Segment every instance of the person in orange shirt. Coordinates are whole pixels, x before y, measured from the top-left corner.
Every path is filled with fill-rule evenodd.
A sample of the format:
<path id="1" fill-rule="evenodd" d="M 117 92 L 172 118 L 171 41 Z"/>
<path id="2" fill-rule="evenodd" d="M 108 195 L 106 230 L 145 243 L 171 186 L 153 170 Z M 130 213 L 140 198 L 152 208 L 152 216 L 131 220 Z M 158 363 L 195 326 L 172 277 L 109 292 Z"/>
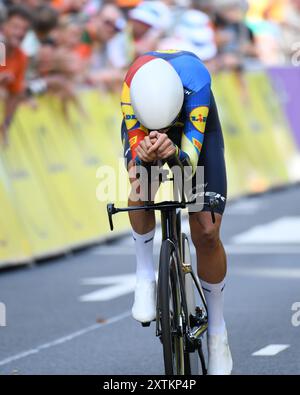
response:
<path id="1" fill-rule="evenodd" d="M 51 5 L 55 8 L 60 12 L 63 13 L 68 13 L 77 12 L 81 11 L 86 4 L 87 4 L 88 0 L 52 0 Z"/>
<path id="2" fill-rule="evenodd" d="M 3 42 L 5 49 L 5 58 L 2 66 L 0 64 L 0 88 L 5 91 L 6 96 L 3 121 L 0 124 L 0 136 L 2 141 L 6 142 L 8 129 L 23 93 L 25 88 L 25 76 L 27 65 L 27 59 L 20 47 L 31 25 L 31 15 L 26 7 L 20 5 L 10 7 L 8 10 L 6 19 L 1 27 L 2 42 Z"/>

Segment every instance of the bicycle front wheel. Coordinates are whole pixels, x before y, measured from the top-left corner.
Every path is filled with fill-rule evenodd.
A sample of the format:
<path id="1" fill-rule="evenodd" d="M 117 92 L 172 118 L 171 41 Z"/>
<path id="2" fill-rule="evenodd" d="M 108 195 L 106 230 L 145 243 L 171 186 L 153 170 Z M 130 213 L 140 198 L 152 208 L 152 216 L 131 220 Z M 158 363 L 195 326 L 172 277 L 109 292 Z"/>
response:
<path id="1" fill-rule="evenodd" d="M 161 330 L 161 339 L 163 346 L 163 350 L 165 370 L 165 375 L 184 375 L 184 344 L 183 331 L 181 294 L 180 289 L 180 284 L 178 276 L 178 267 L 174 244 L 167 240 L 163 242 L 160 257 L 158 295 L 158 305 Z"/>
<path id="2" fill-rule="evenodd" d="M 188 324 L 189 328 L 193 328 L 193 319 L 196 315 L 196 307 L 195 286 L 192 274 L 190 270 L 186 270 L 184 274 L 184 279 L 186 300 L 188 316 Z M 200 361 L 199 356 L 197 351 L 193 350 L 185 353 L 185 373 L 188 375 L 200 375 Z M 189 243 L 188 237 L 184 234 L 182 234 L 183 262 L 186 267 L 192 267 L 192 262 Z M 202 354 L 202 344 L 203 343 L 199 342 L 199 347 Z M 204 364 L 202 368 L 205 368 Z"/>

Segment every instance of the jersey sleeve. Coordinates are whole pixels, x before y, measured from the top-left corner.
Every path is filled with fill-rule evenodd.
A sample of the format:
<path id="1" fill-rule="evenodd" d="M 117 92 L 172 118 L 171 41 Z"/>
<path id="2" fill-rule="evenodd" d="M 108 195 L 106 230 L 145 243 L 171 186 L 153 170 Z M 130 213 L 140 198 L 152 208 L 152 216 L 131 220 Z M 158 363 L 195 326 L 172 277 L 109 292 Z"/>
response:
<path id="1" fill-rule="evenodd" d="M 181 149 L 177 148 L 177 154 L 179 161 L 185 165 L 191 166 L 194 174 L 196 170 L 204 139 L 204 135 L 210 106 L 211 94 L 210 82 L 202 88 L 199 92 L 193 93 L 185 100 L 184 109 L 184 127 L 181 144 Z"/>
<path id="2" fill-rule="evenodd" d="M 134 161 L 137 157 L 135 150 L 143 139 L 149 134 L 148 130 L 142 125 L 140 123 L 135 116 L 130 97 L 130 89 L 125 80 L 123 87 L 121 99 L 121 104 L 123 116 L 128 135 L 128 139 L 132 157 Z"/>

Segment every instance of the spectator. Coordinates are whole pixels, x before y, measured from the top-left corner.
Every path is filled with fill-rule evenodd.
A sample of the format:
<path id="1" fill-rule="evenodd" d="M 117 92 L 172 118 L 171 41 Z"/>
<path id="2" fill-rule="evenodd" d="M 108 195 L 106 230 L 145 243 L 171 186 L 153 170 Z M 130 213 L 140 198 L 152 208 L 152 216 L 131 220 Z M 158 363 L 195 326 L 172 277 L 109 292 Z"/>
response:
<path id="1" fill-rule="evenodd" d="M 286 62 L 289 63 L 293 62 L 296 54 L 295 64 L 299 65 L 299 59 L 300 39 L 299 41 L 300 33 L 300 0 L 290 0 L 285 10 L 283 18 L 281 27 L 282 27 L 283 38 L 284 42 L 284 46 L 283 50 Z"/>
<path id="2" fill-rule="evenodd" d="M 69 43 L 66 38 L 66 43 L 59 33 L 59 15 L 57 11 L 49 5 L 40 5 L 33 10 L 33 30 L 28 33 L 23 43 L 23 48 L 30 60 L 29 64 L 30 66 L 27 75 L 28 83 L 27 92 L 31 94 L 38 94 L 43 93 L 47 90 L 54 92 L 61 96 L 74 98 L 74 91 L 75 89 L 73 85 L 76 73 L 80 76 L 81 67 L 80 60 L 72 52 L 72 48 L 68 47 Z M 67 26 L 70 30 L 67 38 L 72 42 L 76 36 L 71 30 L 74 26 L 69 20 Z M 78 38 L 78 43 L 80 43 L 80 32 Z"/>
<path id="3" fill-rule="evenodd" d="M 243 67 L 248 60 L 257 56 L 257 52 L 253 34 L 250 28 L 246 24 L 245 20 L 246 4 L 243 0 L 214 0 L 216 19 L 215 17 L 216 37 L 218 47 L 220 68 L 223 69 L 239 69 Z"/>
<path id="4" fill-rule="evenodd" d="M 199 10 L 206 14 L 207 14 L 212 20 L 215 14 L 215 7 L 216 3 L 214 1 L 210 0 L 191 0 L 191 5 L 193 9 Z"/>
<path id="5" fill-rule="evenodd" d="M 245 66 L 256 62 L 257 56 L 266 64 L 278 64 L 290 60 L 299 47 L 295 47 L 300 31 L 300 0 L 186 0 L 32 0 L 0 0 L 0 18 L 2 37 L 7 46 L 7 64 L 0 69 L 0 86 L 8 97 L 6 102 L 5 119 L 0 128 L 2 137 L 6 135 L 8 126 L 26 86 L 26 92 L 41 93 L 48 90 L 62 97 L 65 104 L 70 99 L 76 102 L 76 92 L 79 84 L 88 84 L 101 89 L 119 90 L 125 72 L 129 65 L 136 57 L 145 52 L 158 49 L 182 49 L 194 52 L 207 64 L 211 71 L 228 69 L 240 70 Z M 32 29 L 27 33 L 31 23 L 31 15 L 33 20 Z M 249 10 L 245 19 L 248 2 Z M 27 65 L 27 56 L 29 60 L 29 69 Z M 26 84 L 24 78 L 26 69 Z"/>
<path id="6" fill-rule="evenodd" d="M 0 66 L 0 86 L 6 95 L 4 115 L 4 119 L 0 126 L 0 132 L 2 141 L 7 142 L 7 132 L 25 88 L 25 76 L 27 64 L 27 58 L 21 48 L 21 44 L 30 28 L 32 22 L 30 13 L 26 7 L 20 5 L 16 6 L 13 6 L 8 9 L 7 15 L 5 20 L 1 27 L 2 40 L 5 44 L 6 50 L 6 66 Z"/>
<path id="7" fill-rule="evenodd" d="M 169 49 L 169 48 L 186 50 L 193 52 L 203 61 L 208 65 L 212 67 L 212 62 L 217 54 L 217 49 L 215 41 L 215 33 L 210 19 L 207 15 L 200 11 L 191 9 L 184 12 L 177 22 L 173 33 L 159 43 L 159 49 Z"/>
<path id="8" fill-rule="evenodd" d="M 282 49 L 283 49 L 283 39 L 280 25 L 282 18 L 283 5 L 287 0 L 267 0 L 259 1 L 249 0 L 249 9 L 247 17 L 247 23 L 254 34 L 258 56 L 262 63 L 269 65 L 281 64 L 284 60 Z"/>
<path id="9" fill-rule="evenodd" d="M 90 47 L 91 61 L 91 71 L 88 78 L 88 82 L 95 86 L 101 86 L 104 88 L 110 88 L 114 89 L 121 84 L 124 74 L 122 68 L 127 66 L 126 46 L 124 42 L 124 36 L 122 32 L 125 26 L 125 21 L 120 10 L 113 4 L 103 4 L 103 6 L 98 13 L 90 22 L 87 26 L 85 34 L 85 39 L 86 45 Z M 111 40 L 116 39 L 116 41 Z"/>
<path id="10" fill-rule="evenodd" d="M 24 40 L 22 44 L 22 48 L 28 57 L 32 58 L 36 57 L 40 48 L 42 44 L 48 40 L 51 33 L 58 25 L 58 14 L 51 6 L 47 5 L 41 5 L 36 7 L 33 11 L 33 30 L 29 31 Z"/>
<path id="11" fill-rule="evenodd" d="M 107 61 L 107 43 L 112 39 L 120 32 L 121 32 L 125 25 L 125 21 L 120 10 L 114 5 L 106 2 L 95 15 L 93 15 L 86 25 L 84 31 L 80 51 L 83 57 L 92 57 L 93 53 L 95 55 L 95 59 L 98 58 L 97 67 L 103 66 Z"/>
<path id="12" fill-rule="evenodd" d="M 157 49 L 159 41 L 170 28 L 171 24 L 171 16 L 169 8 L 162 2 L 158 1 L 144 1 L 137 7 L 131 10 L 128 15 L 129 17 L 129 31 L 130 37 L 133 47 L 134 58 L 145 52 Z"/>

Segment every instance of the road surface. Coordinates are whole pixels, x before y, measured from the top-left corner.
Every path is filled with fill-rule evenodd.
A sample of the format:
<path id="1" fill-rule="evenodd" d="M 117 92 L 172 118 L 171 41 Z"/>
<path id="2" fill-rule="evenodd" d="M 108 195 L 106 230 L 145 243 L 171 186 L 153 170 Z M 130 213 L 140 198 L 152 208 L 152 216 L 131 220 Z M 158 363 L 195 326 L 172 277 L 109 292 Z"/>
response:
<path id="1" fill-rule="evenodd" d="M 6 305 L 6 327 L 0 327 L 0 374 L 146 374 L 151 375 L 163 373 L 161 343 L 155 338 L 154 325 L 144 329 L 131 318 L 130 311 L 133 299 L 135 259 L 130 236 L 116 242 L 91 248 L 73 255 L 28 267 L 0 272 L 0 301 Z M 247 197 L 229 204 L 224 221 L 223 238 L 228 254 L 229 271 L 226 292 L 226 319 L 234 362 L 234 374 L 300 374 L 300 186 L 295 187 L 254 197 Z M 159 231 L 155 245 L 156 257 L 159 249 Z"/>

